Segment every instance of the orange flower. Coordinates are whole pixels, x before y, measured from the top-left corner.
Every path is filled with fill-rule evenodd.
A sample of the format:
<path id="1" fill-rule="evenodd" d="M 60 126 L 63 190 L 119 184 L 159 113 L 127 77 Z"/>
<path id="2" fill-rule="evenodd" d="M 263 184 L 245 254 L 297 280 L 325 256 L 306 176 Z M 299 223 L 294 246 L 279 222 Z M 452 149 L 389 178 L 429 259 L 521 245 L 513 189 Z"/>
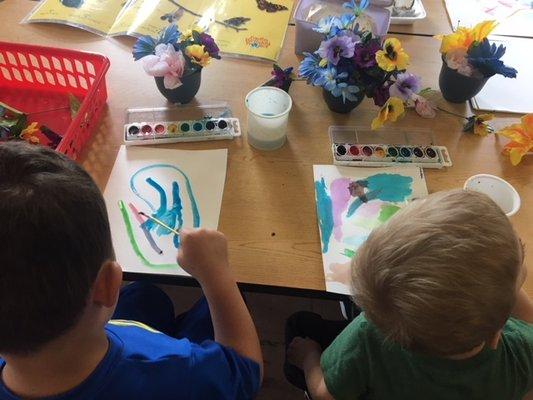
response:
<path id="1" fill-rule="evenodd" d="M 522 157 L 531 151 L 533 151 L 533 113 L 522 116 L 520 124 L 516 124 L 506 127 L 496 133 L 512 140 L 504 148 L 503 153 L 510 156 L 511 164 L 517 166 L 521 161 Z"/>
<path id="2" fill-rule="evenodd" d="M 458 27 L 455 33 L 447 35 L 438 35 L 434 37 L 442 41 L 440 51 L 443 55 L 451 51 L 460 49 L 466 51 L 475 43 L 479 43 L 484 40 L 497 25 L 497 22 L 493 20 L 479 22 L 474 28 Z"/>
<path id="3" fill-rule="evenodd" d="M 39 144 L 40 140 L 37 134 L 40 130 L 37 126 L 38 124 L 35 122 L 33 122 L 23 130 L 22 131 L 20 135 L 20 138 L 32 144 Z"/>

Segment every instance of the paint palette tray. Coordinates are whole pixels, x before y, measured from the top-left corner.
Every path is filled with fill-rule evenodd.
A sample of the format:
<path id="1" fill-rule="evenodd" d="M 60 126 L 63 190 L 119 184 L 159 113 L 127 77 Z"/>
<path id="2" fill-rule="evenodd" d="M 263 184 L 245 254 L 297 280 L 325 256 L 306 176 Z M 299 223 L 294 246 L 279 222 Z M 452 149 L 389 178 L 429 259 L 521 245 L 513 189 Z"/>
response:
<path id="1" fill-rule="evenodd" d="M 212 105 L 204 106 L 181 106 L 158 108 L 151 108 L 129 109 L 126 115 L 126 123 L 124 127 L 124 141 L 126 145 L 147 145 L 198 141 L 231 139 L 241 136 L 241 129 L 239 120 L 232 117 L 231 109 L 224 102 Z"/>
<path id="2" fill-rule="evenodd" d="M 400 130 L 375 132 L 365 128 L 338 126 L 330 126 L 329 133 L 331 139 L 334 165 L 369 167 L 376 167 L 406 165 L 418 166 L 424 168 L 436 168 L 451 167 L 452 163 L 447 147 L 435 145 L 432 131 L 419 130 L 404 131 Z"/>

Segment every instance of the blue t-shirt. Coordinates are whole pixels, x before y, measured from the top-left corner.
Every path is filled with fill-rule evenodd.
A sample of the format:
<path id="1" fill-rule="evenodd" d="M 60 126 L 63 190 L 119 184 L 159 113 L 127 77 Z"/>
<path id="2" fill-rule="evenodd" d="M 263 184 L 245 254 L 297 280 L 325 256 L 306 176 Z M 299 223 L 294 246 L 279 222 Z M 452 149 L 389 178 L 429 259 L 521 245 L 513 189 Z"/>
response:
<path id="1" fill-rule="evenodd" d="M 62 395 L 46 398 L 55 400 L 116 399 L 149 399 L 153 400 L 164 399 L 174 400 L 189 399 L 252 399 L 260 388 L 260 366 L 252 360 L 241 356 L 231 349 L 212 341 L 206 341 L 200 344 L 193 343 L 186 339 L 176 339 L 163 334 L 141 323 L 121 320 L 113 320 L 107 325 L 106 330 L 110 345 L 106 355 L 90 376 L 76 388 Z M 0 400 L 10 400 L 19 399 L 0 381 Z M 5 361 L 0 359 L 0 369 L 4 367 Z"/>

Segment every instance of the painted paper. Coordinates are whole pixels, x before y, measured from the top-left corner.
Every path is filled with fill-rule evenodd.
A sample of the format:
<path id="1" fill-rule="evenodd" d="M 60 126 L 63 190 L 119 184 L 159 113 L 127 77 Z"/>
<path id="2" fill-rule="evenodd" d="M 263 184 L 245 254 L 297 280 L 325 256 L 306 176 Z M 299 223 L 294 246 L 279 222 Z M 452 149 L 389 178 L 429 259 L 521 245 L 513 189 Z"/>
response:
<path id="1" fill-rule="evenodd" d="M 428 196 L 423 170 L 417 167 L 387 168 L 364 168 L 340 167 L 329 165 L 314 165 L 314 174 L 318 221 L 321 239 L 321 250 L 327 291 L 338 293 L 349 294 L 351 259 L 357 254 L 357 250 L 365 241 L 373 229 L 386 222 L 403 206 L 413 199 Z"/>
<path id="2" fill-rule="evenodd" d="M 272 1 L 258 0 L 234 1 L 218 0 L 48 0 L 43 0 L 24 21 L 29 22 L 50 22 L 61 23 L 81 28 L 105 36 L 128 35 L 132 36 L 147 35 L 155 37 L 170 24 L 176 24 L 182 32 L 197 27 L 208 30 L 209 34 L 214 37 L 221 52 L 266 59 L 274 61 L 278 59 L 282 46 L 293 6 L 294 0 L 276 0 Z"/>
<path id="3" fill-rule="evenodd" d="M 471 27 L 482 21 L 489 20 L 497 20 L 499 23 L 492 33 L 495 35 L 514 36 L 533 37 L 533 2 L 530 0 L 445 0 L 446 8 L 454 30 L 459 26 Z"/>
<path id="4" fill-rule="evenodd" d="M 161 221 L 173 229 L 190 228 L 204 228 L 217 229 L 226 174 L 227 150 L 187 151 L 121 146 L 104 194 L 108 211 L 116 257 L 125 272 L 135 272 L 180 275 L 188 275 L 178 265 L 176 261 L 177 252 L 180 245 L 179 236 L 139 214 L 143 212 Z"/>

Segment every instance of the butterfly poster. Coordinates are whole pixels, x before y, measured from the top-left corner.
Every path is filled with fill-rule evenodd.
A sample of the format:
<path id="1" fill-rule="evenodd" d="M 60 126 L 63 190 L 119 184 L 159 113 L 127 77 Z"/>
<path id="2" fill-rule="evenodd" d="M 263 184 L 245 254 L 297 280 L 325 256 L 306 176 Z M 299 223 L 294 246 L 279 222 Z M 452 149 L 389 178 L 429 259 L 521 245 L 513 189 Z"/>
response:
<path id="1" fill-rule="evenodd" d="M 428 195 L 424 174 L 421 167 L 370 168 L 339 167 L 330 165 L 314 165 L 314 178 L 318 220 L 321 239 L 321 248 L 326 285 L 327 290 L 335 293 L 350 294 L 351 266 L 352 259 L 357 255 L 357 250 L 366 240 L 374 228 L 382 225 L 411 200 L 424 197 Z"/>
<path id="2" fill-rule="evenodd" d="M 205 30 L 214 37 L 222 53 L 276 61 L 279 57 L 295 0 L 240 0 L 236 1 L 218 0 L 42 0 L 26 18 L 24 22 L 50 22 L 61 23 L 85 29 L 103 36 L 128 35 L 132 36 L 149 35 L 155 37 L 170 24 L 176 24 L 181 32 L 186 32 L 192 28 Z"/>

